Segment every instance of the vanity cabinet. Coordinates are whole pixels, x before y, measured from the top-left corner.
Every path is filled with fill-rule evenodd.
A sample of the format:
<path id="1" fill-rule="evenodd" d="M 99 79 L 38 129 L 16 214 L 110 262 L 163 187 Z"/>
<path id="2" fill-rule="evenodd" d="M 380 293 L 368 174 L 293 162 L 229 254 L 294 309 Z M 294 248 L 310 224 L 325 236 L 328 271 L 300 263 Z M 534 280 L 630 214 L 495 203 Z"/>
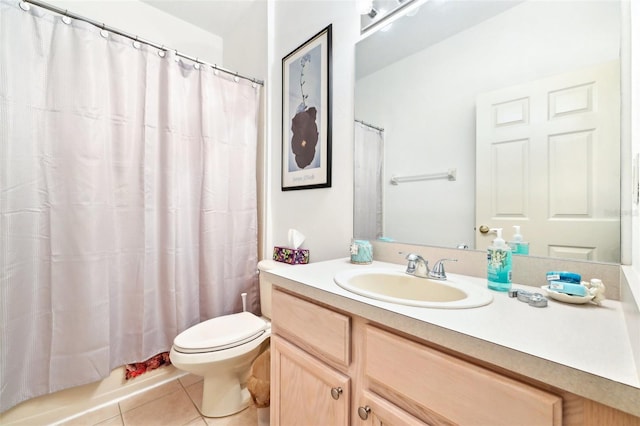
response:
<path id="1" fill-rule="evenodd" d="M 383 397 L 393 403 L 410 409 L 431 424 L 453 424 L 520 425 L 562 425 L 562 399 L 555 395 L 501 375 L 434 349 L 366 324 L 364 331 L 364 373 L 368 390 Z M 394 364 L 403 368 L 388 368 Z"/>
<path id="2" fill-rule="evenodd" d="M 504 371 L 496 372 L 486 363 L 446 353 L 424 341 L 407 336 L 356 315 L 339 311 L 321 303 L 274 287 L 272 295 L 272 341 L 271 424 L 275 426 L 303 425 L 357 425 L 366 426 L 399 425 L 415 426 L 422 425 L 592 425 L 609 424 L 640 425 L 638 418 L 565 391 L 534 383 L 530 379 Z"/>
<path id="3" fill-rule="evenodd" d="M 271 408 L 270 413 L 272 425 L 316 425 L 320 426 L 333 425 L 350 425 L 351 381 L 347 374 L 351 361 L 351 325 L 350 317 L 280 291 L 274 290 L 272 294 L 272 326 L 271 349 L 272 364 L 271 393 Z"/>

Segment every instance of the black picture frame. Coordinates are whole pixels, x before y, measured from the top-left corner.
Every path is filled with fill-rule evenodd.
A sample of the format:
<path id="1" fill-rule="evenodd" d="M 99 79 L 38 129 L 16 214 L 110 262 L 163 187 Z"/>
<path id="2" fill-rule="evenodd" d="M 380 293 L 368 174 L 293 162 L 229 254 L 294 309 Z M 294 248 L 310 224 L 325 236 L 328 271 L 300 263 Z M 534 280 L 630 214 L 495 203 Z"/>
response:
<path id="1" fill-rule="evenodd" d="M 281 187 L 283 191 L 331 187 L 332 140 L 331 136 L 332 46 L 332 25 L 330 24 L 282 59 L 282 166 Z"/>

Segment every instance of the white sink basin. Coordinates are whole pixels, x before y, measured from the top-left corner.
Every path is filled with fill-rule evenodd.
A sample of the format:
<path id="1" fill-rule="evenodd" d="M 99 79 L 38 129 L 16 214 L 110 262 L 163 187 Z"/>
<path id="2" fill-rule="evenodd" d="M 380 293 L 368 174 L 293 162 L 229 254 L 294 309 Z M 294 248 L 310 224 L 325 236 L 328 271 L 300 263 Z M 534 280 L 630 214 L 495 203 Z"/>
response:
<path id="1" fill-rule="evenodd" d="M 370 298 L 387 302 L 420 307 L 457 309 L 478 307 L 491 303 L 493 299 L 491 292 L 487 289 L 464 279 L 462 275 L 448 274 L 447 281 L 442 281 L 416 277 L 400 271 L 381 268 L 366 268 L 368 269 L 343 271 L 335 275 L 334 280 L 339 286 L 353 293 Z"/>

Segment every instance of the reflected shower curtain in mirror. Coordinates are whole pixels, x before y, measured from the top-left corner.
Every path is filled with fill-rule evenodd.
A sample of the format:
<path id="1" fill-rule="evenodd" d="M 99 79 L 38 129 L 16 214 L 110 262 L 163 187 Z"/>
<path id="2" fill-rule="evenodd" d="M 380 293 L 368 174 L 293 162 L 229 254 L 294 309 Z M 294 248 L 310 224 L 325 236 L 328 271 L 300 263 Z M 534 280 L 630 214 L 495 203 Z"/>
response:
<path id="1" fill-rule="evenodd" d="M 240 292 L 249 292 L 249 309 L 256 311 L 258 296 L 256 276 L 257 248 L 256 149 L 260 88 L 202 66 L 199 70 L 167 53 L 163 58 L 150 46 L 133 47 L 130 40 L 109 33 L 105 38 L 96 27 L 77 21 L 65 25 L 59 17 L 32 6 L 28 13 L 20 9 L 17 1 L 0 0 L 0 392 L 1 411 L 31 397 L 105 378 L 113 368 L 169 350 L 175 335 L 199 321 L 241 310 Z"/>
<path id="2" fill-rule="evenodd" d="M 355 122 L 354 163 L 354 238 L 374 240 L 383 236 L 383 168 L 384 132 L 360 122 Z"/>

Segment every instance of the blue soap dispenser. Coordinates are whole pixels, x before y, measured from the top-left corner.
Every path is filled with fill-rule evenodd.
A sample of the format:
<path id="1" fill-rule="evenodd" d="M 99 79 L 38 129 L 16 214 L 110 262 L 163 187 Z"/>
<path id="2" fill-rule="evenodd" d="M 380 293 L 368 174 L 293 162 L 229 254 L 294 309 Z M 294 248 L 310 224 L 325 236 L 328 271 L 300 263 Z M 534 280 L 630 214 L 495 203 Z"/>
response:
<path id="1" fill-rule="evenodd" d="M 502 228 L 495 228 L 490 230 L 496 232 L 497 236 L 493 241 L 492 245 L 487 248 L 487 272 L 488 288 L 498 291 L 505 292 L 511 290 L 512 270 L 512 250 L 506 243 L 502 236 Z"/>
<path id="2" fill-rule="evenodd" d="M 524 241 L 523 242 L 523 237 L 521 233 L 519 225 L 514 225 L 515 233 L 513 237 L 513 240 L 508 243 L 511 248 L 513 254 L 528 255 L 529 253 L 529 243 Z"/>

